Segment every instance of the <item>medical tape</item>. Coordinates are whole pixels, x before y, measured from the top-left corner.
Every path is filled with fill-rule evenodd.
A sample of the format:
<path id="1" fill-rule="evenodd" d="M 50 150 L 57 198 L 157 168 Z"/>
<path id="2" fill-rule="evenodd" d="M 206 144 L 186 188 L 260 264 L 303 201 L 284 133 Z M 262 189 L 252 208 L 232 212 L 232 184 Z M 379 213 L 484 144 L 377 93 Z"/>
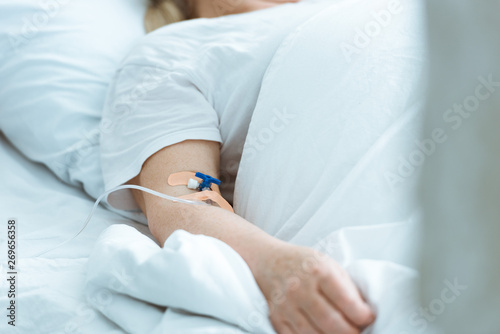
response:
<path id="1" fill-rule="evenodd" d="M 234 212 L 232 206 L 220 195 L 219 186 L 213 182 L 210 186 L 211 190 L 206 190 L 178 197 L 180 198 L 190 200 L 195 200 L 202 201 L 208 204 L 217 206 L 230 212 Z M 197 173 L 189 171 L 185 171 L 181 172 L 170 174 L 167 181 L 170 186 L 178 186 L 182 185 L 187 186 L 191 189 L 196 189 L 204 180 L 201 178 L 196 176 Z M 210 176 L 202 174 L 205 177 L 211 178 Z"/>

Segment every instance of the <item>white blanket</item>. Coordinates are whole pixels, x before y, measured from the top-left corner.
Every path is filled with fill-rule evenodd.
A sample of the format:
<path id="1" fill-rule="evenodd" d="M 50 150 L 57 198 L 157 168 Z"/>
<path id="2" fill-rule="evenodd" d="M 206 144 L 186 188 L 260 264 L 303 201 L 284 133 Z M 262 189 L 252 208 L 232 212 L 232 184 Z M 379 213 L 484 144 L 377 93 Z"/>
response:
<path id="1" fill-rule="evenodd" d="M 338 1 L 329 9 L 307 22 L 290 35 L 277 52 L 266 74 L 247 138 L 236 184 L 235 211 L 273 235 L 293 243 L 314 247 L 331 256 L 347 269 L 379 317 L 373 325 L 365 333 L 414 333 L 417 329 L 414 325 L 414 289 L 418 274 L 414 269 L 413 249 L 418 237 L 418 212 L 413 197 L 420 156 L 415 153 L 420 126 L 423 71 L 425 67 L 424 14 L 420 1 Z M 221 333 L 230 332 L 273 333 L 268 320 L 267 306 L 246 264 L 230 247 L 215 239 L 177 231 L 167 241 L 163 249 L 128 226 L 113 226 L 100 236 L 88 266 L 87 299 L 104 314 L 129 333 Z"/>

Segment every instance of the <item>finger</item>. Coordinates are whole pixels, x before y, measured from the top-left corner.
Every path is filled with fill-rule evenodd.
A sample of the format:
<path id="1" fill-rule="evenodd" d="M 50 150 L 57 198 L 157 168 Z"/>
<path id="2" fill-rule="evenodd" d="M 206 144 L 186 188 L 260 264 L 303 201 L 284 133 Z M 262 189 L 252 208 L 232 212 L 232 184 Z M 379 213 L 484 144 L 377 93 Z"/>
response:
<path id="1" fill-rule="evenodd" d="M 286 322 L 285 322 L 283 327 L 284 331 L 285 332 L 280 332 L 277 334 L 301 334 L 297 332 L 293 329 L 293 327 L 290 323 Z"/>
<path id="2" fill-rule="evenodd" d="M 331 333 L 354 334 L 359 334 L 359 329 L 351 324 L 333 305 L 329 303 L 325 297 L 321 295 L 312 302 L 302 309 L 306 317 L 321 333 Z"/>
<path id="3" fill-rule="evenodd" d="M 294 331 L 292 327 L 288 322 L 283 320 L 279 320 L 273 319 L 271 317 L 271 321 L 275 330 L 278 334 L 299 334 Z"/>
<path id="4" fill-rule="evenodd" d="M 300 312 L 309 323 L 311 326 L 317 333 L 324 334 L 325 332 L 320 328 L 316 324 L 310 316 L 309 318 L 309 316 L 303 308 L 299 309 Z"/>
<path id="5" fill-rule="evenodd" d="M 296 309 L 293 315 L 291 315 L 287 318 L 289 323 L 291 324 L 291 328 L 296 332 L 300 334 L 322 334 L 324 333 L 318 331 L 304 315 L 301 311 L 302 310 Z"/>
<path id="6" fill-rule="evenodd" d="M 375 317 L 371 309 L 363 299 L 357 288 L 352 281 L 349 276 L 340 275 L 340 272 L 335 272 L 332 270 L 329 275 L 324 276 L 320 278 L 320 291 L 325 295 L 326 299 L 332 303 L 350 322 L 360 327 L 366 327 L 374 321 Z"/>

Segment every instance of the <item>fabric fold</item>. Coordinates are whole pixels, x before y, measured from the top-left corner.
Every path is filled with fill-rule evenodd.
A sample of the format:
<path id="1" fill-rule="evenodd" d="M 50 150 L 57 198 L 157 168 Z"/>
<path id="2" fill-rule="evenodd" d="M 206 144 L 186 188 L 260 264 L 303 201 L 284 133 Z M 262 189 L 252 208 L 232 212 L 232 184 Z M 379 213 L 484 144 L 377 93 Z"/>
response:
<path id="1" fill-rule="evenodd" d="M 160 321 L 161 307 L 177 309 L 204 316 L 209 316 L 250 332 L 267 333 L 274 333 L 269 320 L 267 304 L 246 263 L 232 248 L 217 239 L 201 235 L 193 235 L 183 230 L 177 230 L 167 240 L 161 249 L 155 242 L 130 226 L 122 225 L 114 225 L 105 230 L 99 238 L 89 259 L 86 292 L 89 303 L 120 326 L 127 328 L 133 333 L 140 333 L 136 326 L 152 328 L 152 323 Z M 120 302 L 139 312 L 119 312 Z M 136 320 L 131 324 L 129 317 L 131 313 Z"/>

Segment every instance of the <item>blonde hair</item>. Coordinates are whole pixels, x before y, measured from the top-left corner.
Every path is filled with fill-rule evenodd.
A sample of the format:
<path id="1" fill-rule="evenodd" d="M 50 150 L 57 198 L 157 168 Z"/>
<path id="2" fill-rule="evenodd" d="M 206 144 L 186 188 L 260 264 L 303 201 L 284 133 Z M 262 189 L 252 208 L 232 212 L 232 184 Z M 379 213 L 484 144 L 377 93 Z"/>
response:
<path id="1" fill-rule="evenodd" d="M 144 22 L 146 32 L 150 32 L 163 26 L 188 19 L 190 15 L 190 11 L 188 5 L 187 0 L 149 0 Z"/>

